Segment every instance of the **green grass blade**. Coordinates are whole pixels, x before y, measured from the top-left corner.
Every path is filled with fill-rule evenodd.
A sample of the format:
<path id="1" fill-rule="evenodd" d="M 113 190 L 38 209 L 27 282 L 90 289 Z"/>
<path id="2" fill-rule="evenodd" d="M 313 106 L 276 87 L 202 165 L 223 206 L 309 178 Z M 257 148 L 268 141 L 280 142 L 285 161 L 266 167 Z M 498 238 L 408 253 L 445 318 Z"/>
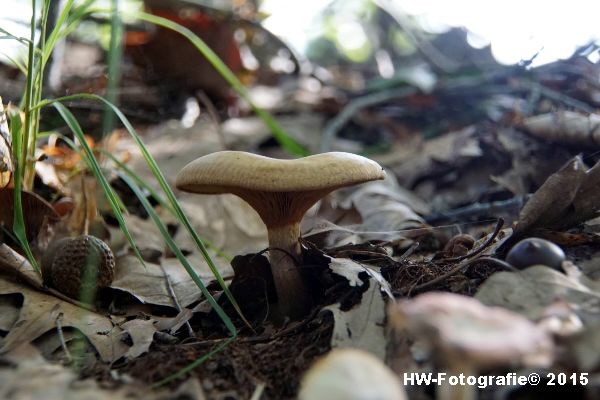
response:
<path id="1" fill-rule="evenodd" d="M 180 249 L 173 240 L 169 233 L 167 228 L 162 221 L 154 209 L 150 204 L 135 181 L 127 176 L 123 175 L 122 178 L 135 194 L 141 202 L 144 208 L 152 220 L 158 228 L 166 243 L 169 248 L 182 264 L 194 282 L 200 289 L 202 293 L 213 308 L 225 324 L 227 328 L 234 337 L 238 333 L 231 320 L 224 311 L 217 303 L 204 284 L 201 279 L 185 257 Z"/>
<path id="2" fill-rule="evenodd" d="M 101 186 L 106 196 L 110 206 L 117 220 L 122 231 L 129 243 L 137 258 L 145 265 L 145 264 L 132 236 L 128 229 L 122 214 L 120 206 L 121 202 L 104 175 L 91 149 L 86 142 L 84 134 L 78 122 L 72 113 L 64 105 L 56 101 L 53 105 L 77 138 L 84 152 L 86 161 L 90 170 L 94 175 Z"/>
<path id="3" fill-rule="evenodd" d="M 125 164 L 119 160 L 112 154 L 106 150 L 100 149 L 101 152 L 112 161 L 123 172 L 117 173 L 122 178 L 124 173 L 135 181 L 137 185 L 143 189 L 147 190 L 154 199 L 173 216 L 177 218 L 177 214 L 174 209 L 154 188 L 141 178 Z M 230 263 L 232 258 L 219 248 L 203 238 L 203 242 L 210 248 L 220 257 Z"/>
<path id="4" fill-rule="evenodd" d="M 153 387 L 158 387 L 184 376 L 193 370 L 215 354 L 219 352 L 232 341 L 237 337 L 237 330 L 229 317 L 216 301 L 181 251 L 175 243 L 169 233 L 167 229 L 154 209 L 150 204 L 134 180 L 128 176 L 122 175 L 121 177 L 132 190 L 139 199 L 150 217 L 158 228 L 165 241 L 170 249 L 184 267 L 192 279 L 200 289 L 202 293 L 212 307 L 224 323 L 231 335 L 228 339 L 224 341 L 209 352 L 186 366 L 175 373 L 160 381 L 153 384 Z"/>
<path id="5" fill-rule="evenodd" d="M 43 66 L 45 66 L 57 42 L 61 37 L 60 33 L 66 21 L 73 4 L 74 0 L 69 0 L 63 4 L 63 8 L 60 13 L 57 19 L 56 24 L 53 30 L 48 37 L 45 48 L 43 50 Z"/>
<path id="6" fill-rule="evenodd" d="M 2 53 L 4 57 L 6 57 L 8 61 L 10 61 L 13 65 L 15 67 L 24 75 L 28 74 L 27 73 L 27 70 L 25 64 L 23 64 L 23 62 L 4 53 Z"/>
<path id="7" fill-rule="evenodd" d="M 178 220 L 182 223 L 193 239 L 220 286 L 240 316 L 244 319 L 242 312 L 211 258 L 206 248 L 205 244 L 193 228 L 189 220 L 183 211 L 176 198 L 174 193 L 156 162 L 149 152 L 147 148 L 125 115 L 115 106 L 100 96 L 92 94 L 78 94 L 51 100 L 46 100 L 39 103 L 38 107 L 43 107 L 49 104 L 56 104 L 56 102 L 85 99 L 90 100 L 97 100 L 109 106 L 121 121 L 137 145 L 141 152 L 143 157 L 175 211 Z"/>
<path id="8" fill-rule="evenodd" d="M 53 132 L 53 134 L 57 134 L 72 150 L 76 152 L 80 155 L 81 159 L 85 160 L 87 156 L 76 144 L 75 142 L 68 137 L 62 134 Z M 128 213 L 127 208 L 120 197 L 121 196 L 116 196 L 116 199 L 118 202 L 119 207 L 122 211 L 122 213 Z M 47 132 L 38 134 L 38 137 L 43 137 L 41 136 L 47 137 L 50 133 Z"/>
<path id="9" fill-rule="evenodd" d="M 120 67 L 122 55 L 123 26 L 119 14 L 119 0 L 112 0 L 111 27 L 110 43 L 109 44 L 107 69 L 108 81 L 106 91 L 106 99 L 112 103 L 118 106 L 118 87 L 120 79 Z M 114 124 L 114 114 L 109 107 L 105 106 L 102 124 L 104 136 L 113 130 Z"/>
<path id="10" fill-rule="evenodd" d="M 190 372 L 214 355 L 221 351 L 235 339 L 235 337 L 230 337 L 211 350 L 211 351 L 188 365 L 184 367 L 177 372 L 171 375 L 160 381 L 153 384 L 152 387 L 156 388 L 183 377 L 189 372 Z"/>
<path id="11" fill-rule="evenodd" d="M 25 38 L 16 36 L 12 34 L 6 30 L 0 27 L 0 32 L 5 36 L 0 37 L 0 39 L 4 39 L 15 40 L 26 46 L 27 46 L 31 43 L 30 39 Z"/>
<path id="12" fill-rule="evenodd" d="M 103 155 L 110 159 L 114 164 L 128 176 L 134 180 L 138 186 L 148 191 L 153 198 L 172 215 L 176 217 L 176 213 L 173 207 L 151 186 L 141 178 L 132 170 L 128 167 L 124 163 L 120 161 L 111 153 L 103 149 L 100 149 Z M 119 174 L 121 177 L 122 173 Z"/>
<path id="13" fill-rule="evenodd" d="M 23 127 L 20 112 L 7 112 L 10 124 L 10 128 L 12 144 L 13 158 L 18 161 L 14 163 L 14 196 L 13 205 L 14 209 L 13 220 L 13 232 L 18 242 L 26 254 L 27 258 L 36 272 L 40 273 L 40 269 L 30 248 L 26 233 L 26 228 L 22 206 L 22 169 L 25 165 L 25 160 L 20 158 L 24 141 L 23 134 Z"/>
<path id="14" fill-rule="evenodd" d="M 168 19 L 143 12 L 135 13 L 138 18 L 174 31 L 182 35 L 192 43 L 198 50 L 212 65 L 217 71 L 229 84 L 252 108 L 255 112 L 265 123 L 271 131 L 274 137 L 281 145 L 285 150 L 292 154 L 302 156 L 310 155 L 308 150 L 287 134 L 276 122 L 270 114 L 255 104 L 250 97 L 245 87 L 227 66 L 206 43 L 190 30 Z"/>
<path id="15" fill-rule="evenodd" d="M 103 154 L 113 162 L 123 172 L 117 173 L 122 178 L 124 173 L 135 181 L 138 186 L 148 191 L 151 196 L 164 208 L 173 216 L 177 218 L 177 214 L 175 210 L 154 188 L 141 178 L 125 164 L 119 160 L 111 153 L 103 149 L 99 149 Z M 232 258 L 219 248 L 203 238 L 203 241 L 207 247 L 212 249 L 219 256 L 228 262 L 231 262 Z"/>
<path id="16" fill-rule="evenodd" d="M 36 29 L 36 1 L 32 0 L 32 15 L 30 29 L 30 41 L 28 45 L 27 71 L 25 93 L 22 102 L 22 106 L 21 108 L 24 112 L 24 125 L 21 131 L 24 145 L 22 145 L 18 154 L 18 160 L 23 163 L 19 172 L 20 178 L 24 179 L 26 173 L 28 152 L 27 145 L 30 141 L 30 133 L 32 130 L 32 123 L 33 125 L 31 109 L 34 103 L 34 86 L 35 64 L 35 53 L 34 49 L 35 45 Z"/>

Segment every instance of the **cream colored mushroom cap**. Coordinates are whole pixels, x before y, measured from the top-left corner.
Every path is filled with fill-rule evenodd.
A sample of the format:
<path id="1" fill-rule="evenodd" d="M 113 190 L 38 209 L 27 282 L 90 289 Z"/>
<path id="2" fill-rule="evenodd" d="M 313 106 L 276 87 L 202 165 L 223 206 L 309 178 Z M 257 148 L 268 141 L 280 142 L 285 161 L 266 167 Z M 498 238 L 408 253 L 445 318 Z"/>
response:
<path id="1" fill-rule="evenodd" d="M 317 361 L 308 371 L 302 379 L 300 392 L 298 396 L 299 400 L 315 400 L 319 399 L 336 400 L 406 400 L 407 396 L 399 378 L 380 360 L 372 354 L 358 349 L 346 348 L 332 350 L 329 354 Z"/>
<path id="2" fill-rule="evenodd" d="M 472 364 L 481 367 L 493 367 L 515 363 L 520 363 L 531 366 L 547 366 L 551 362 L 553 350 L 553 342 L 547 333 L 537 325 L 521 315 L 504 308 L 483 305 L 478 299 L 451 293 L 429 292 L 408 300 L 402 300 L 388 307 L 388 319 L 393 327 L 399 331 L 407 330 L 424 342 L 428 342 L 441 353 L 462 363 Z"/>
<path id="3" fill-rule="evenodd" d="M 237 192 L 241 190 L 272 192 L 297 192 L 333 189 L 385 178 L 385 173 L 380 165 L 370 159 L 350 153 L 338 152 L 323 153 L 302 158 L 289 160 L 275 159 L 250 153 L 237 151 L 222 151 L 206 155 L 187 164 L 176 176 L 176 187 L 184 191 L 207 194 L 213 194 Z"/>

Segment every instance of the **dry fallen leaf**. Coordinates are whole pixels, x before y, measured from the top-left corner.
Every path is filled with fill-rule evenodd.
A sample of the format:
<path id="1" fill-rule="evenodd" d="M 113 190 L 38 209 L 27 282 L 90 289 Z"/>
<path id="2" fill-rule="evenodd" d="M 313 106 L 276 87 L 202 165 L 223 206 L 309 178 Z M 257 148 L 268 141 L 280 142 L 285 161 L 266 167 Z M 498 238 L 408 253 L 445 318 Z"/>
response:
<path id="1" fill-rule="evenodd" d="M 303 237 L 308 240 L 323 247 L 336 247 L 351 243 L 361 243 L 371 240 L 389 240 L 397 243 L 405 239 L 410 246 L 411 241 L 406 238 L 411 236 L 411 230 L 429 227 L 417 213 L 426 214 L 430 211 L 426 203 L 409 191 L 398 186 L 394 178 L 389 173 L 384 181 L 366 183 L 357 188 L 342 189 L 333 193 L 331 198 L 322 200 L 322 204 L 316 215 L 305 218 L 303 222 Z M 351 220 L 354 225 L 347 225 Z M 334 219 L 336 223 L 329 221 Z"/>
<path id="2" fill-rule="evenodd" d="M 340 303 L 329 306 L 323 309 L 331 312 L 334 317 L 334 328 L 331 340 L 331 347 L 350 347 L 364 350 L 375 355 L 381 359 L 385 359 L 386 346 L 387 342 L 384 331 L 385 321 L 385 303 L 379 285 L 371 281 L 368 288 L 362 295 L 360 303 L 350 310 L 346 311 L 340 310 Z"/>
<path id="3" fill-rule="evenodd" d="M 568 150 L 546 142 L 509 127 L 503 129 L 499 129 L 494 136 L 501 151 L 510 157 L 512 166 L 508 169 L 502 168 L 491 176 L 491 180 L 518 196 L 524 196 L 529 194 L 532 186 L 537 188 L 554 172 L 572 158 L 572 154 Z"/>
<path id="4" fill-rule="evenodd" d="M 600 215 L 600 162 L 598 162 L 593 167 L 586 171 L 585 175 L 578 191 L 573 201 L 573 208 L 572 212 L 565 216 L 563 226 L 572 226 L 584 221 L 587 221 Z"/>
<path id="5" fill-rule="evenodd" d="M 383 182 L 370 182 L 362 185 L 340 202 L 341 206 L 348 209 L 354 206 L 362 218 L 362 229 L 366 231 L 395 231 L 412 228 L 418 228 L 426 226 L 423 220 L 417 213 L 426 214 L 431 211 L 425 202 L 409 191 L 398 186 L 393 177 L 389 176 Z M 342 196 L 346 191 L 339 191 Z"/>
<path id="6" fill-rule="evenodd" d="M 28 239 L 33 240 L 40 234 L 43 229 L 48 227 L 49 224 L 55 224 L 60 218 L 52 206 L 48 202 L 38 195 L 32 192 L 21 191 L 22 201 L 22 207 L 25 220 L 25 226 Z M 0 190 L 0 226 L 11 232 L 13 227 L 14 207 L 14 189 L 10 188 L 4 188 Z"/>
<path id="7" fill-rule="evenodd" d="M 566 275 L 560 272 L 545 266 L 537 265 L 518 272 L 496 272 L 481 285 L 475 297 L 485 304 L 491 306 L 500 306 L 524 315 L 533 320 L 537 320 L 543 317 L 547 308 L 557 302 L 565 302 L 572 306 L 583 321 L 600 321 L 600 284 L 590 280 L 584 276 L 575 277 Z"/>
<path id="8" fill-rule="evenodd" d="M 522 122 L 527 131 L 534 135 L 547 140 L 567 144 L 572 144 L 584 146 L 595 145 L 600 146 L 600 115 L 594 114 L 584 115 L 571 111 L 565 110 L 561 110 L 556 112 L 538 115 L 527 118 Z"/>
<path id="9" fill-rule="evenodd" d="M 56 330 L 56 318 L 62 313 L 62 326 L 76 328 L 86 337 L 98 352 L 102 361 L 111 362 L 116 360 L 127 352 L 128 346 L 122 341 L 123 335 L 123 330 L 114 325 L 111 319 L 87 310 L 78 307 L 52 296 L 33 290 L 26 286 L 12 282 L 0 276 L 0 295 L 22 294 L 24 302 L 20 308 L 18 320 L 11 328 L 8 334 L 1 342 L 0 353 L 5 353 L 20 346 L 24 343 L 29 343 L 48 331 Z"/>
<path id="10" fill-rule="evenodd" d="M 8 295 L 0 296 L 0 331 L 8 332 L 11 328 L 18 321 L 19 313 L 20 295 L 15 294 L 13 295 Z"/>
<path id="11" fill-rule="evenodd" d="M 0 271 L 4 273 L 5 275 L 17 277 L 28 283 L 30 285 L 35 288 L 43 288 L 43 282 L 40 274 L 35 271 L 29 261 L 4 243 L 0 243 Z"/>
<path id="12" fill-rule="evenodd" d="M 570 227 L 598 216 L 600 212 L 600 162 L 588 170 L 579 157 L 575 157 L 558 171 L 550 176 L 534 194 L 521 211 L 518 222 L 515 228 L 515 233 L 520 234 L 538 228 L 548 228 L 553 229 Z"/>
<path id="13" fill-rule="evenodd" d="M 148 351 L 153 341 L 154 334 L 156 331 L 154 324 L 155 321 L 151 320 L 134 319 L 121 324 L 121 328 L 125 330 L 129 335 L 133 344 L 128 350 L 125 356 L 130 359 L 136 358 Z"/>
<path id="14" fill-rule="evenodd" d="M 114 289 L 118 289 L 129 293 L 142 302 L 170 307 L 176 307 L 169 291 L 163 270 L 160 265 L 148 262 L 143 265 L 134 255 L 126 255 L 116 258 L 115 278 L 110 287 Z M 202 297 L 201 292 L 177 258 L 163 258 L 161 262 L 181 306 L 185 307 L 198 300 Z M 202 266 L 203 270 L 197 267 L 197 264 L 191 263 L 192 266 L 196 266 L 196 272 L 207 284 L 214 278 L 203 262 Z"/>
<path id="15" fill-rule="evenodd" d="M 401 144 L 400 148 L 394 150 L 390 155 L 376 158 L 377 161 L 389 166 L 397 176 L 403 187 L 411 187 L 423 177 L 431 176 L 441 169 L 447 170 L 449 165 L 452 169 L 459 169 L 473 159 L 483 156 L 483 152 L 479 144 L 478 132 L 475 126 L 469 126 L 464 129 L 444 134 L 433 139 L 407 146 L 405 142 Z"/>
<path id="16" fill-rule="evenodd" d="M 62 365 L 49 363 L 34 346 L 25 343 L 2 357 L 13 365 L 8 368 L 0 368 L 0 399 L 34 399 L 57 400 L 72 399 L 103 400 L 107 399 L 120 400 L 163 400 L 169 398 L 176 398 L 178 394 L 185 398 L 197 398 L 201 399 L 204 397 L 186 397 L 186 395 L 196 393 L 183 385 L 174 393 L 171 388 L 162 390 L 151 388 L 147 385 L 132 383 L 112 389 L 101 388 L 94 379 L 81 379 L 75 371 Z"/>
<path id="17" fill-rule="evenodd" d="M 329 268 L 336 274 L 342 276 L 348 280 L 350 286 L 361 286 L 364 284 L 363 280 L 359 278 L 359 274 L 365 272 L 372 278 L 371 284 L 379 285 L 380 289 L 387 294 L 390 299 L 394 298 L 389 282 L 381 275 L 378 268 L 360 264 L 348 258 L 337 258 L 327 257 L 330 259 Z"/>
<path id="18" fill-rule="evenodd" d="M 519 216 L 519 220 L 515 228 L 515 233 L 519 234 L 537 228 L 550 228 L 562 223 L 561 219 L 565 211 L 572 203 L 585 177 L 585 167 L 579 157 L 575 157 L 558 171 L 549 177 L 535 193 L 531 199 L 527 202 L 521 211 Z"/>

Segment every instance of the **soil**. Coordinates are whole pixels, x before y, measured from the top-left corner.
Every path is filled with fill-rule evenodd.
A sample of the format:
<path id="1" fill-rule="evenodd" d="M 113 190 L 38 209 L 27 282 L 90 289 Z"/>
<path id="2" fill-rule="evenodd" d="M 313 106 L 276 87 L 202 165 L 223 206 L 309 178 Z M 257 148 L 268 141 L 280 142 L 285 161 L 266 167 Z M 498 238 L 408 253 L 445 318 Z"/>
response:
<path id="1" fill-rule="evenodd" d="M 260 383 L 266 383 L 264 398 L 273 399 L 292 399 L 296 396 L 302 374 L 314 361 L 319 356 L 329 351 L 334 319 L 329 312 L 320 313 L 303 323 L 300 328 L 266 339 L 258 337 L 240 337 L 199 367 L 192 373 L 199 378 L 208 399 L 249 399 Z M 133 361 L 126 369 L 131 375 L 148 383 L 157 382 L 173 374 L 210 351 L 219 341 L 201 341 L 172 345 L 156 346 L 148 353 Z M 176 381 L 171 384 L 175 386 L 180 382 Z"/>

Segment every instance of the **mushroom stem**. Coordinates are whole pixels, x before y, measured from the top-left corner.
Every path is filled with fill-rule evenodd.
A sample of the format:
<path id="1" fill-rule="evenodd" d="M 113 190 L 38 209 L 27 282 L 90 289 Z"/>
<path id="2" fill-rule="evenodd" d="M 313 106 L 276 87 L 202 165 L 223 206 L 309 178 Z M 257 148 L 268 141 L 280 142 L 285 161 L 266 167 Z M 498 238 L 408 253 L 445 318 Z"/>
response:
<path id="1" fill-rule="evenodd" d="M 287 225 L 268 228 L 269 252 L 269 260 L 271 264 L 271 269 L 277 293 L 279 309 L 282 315 L 288 316 L 292 318 L 300 317 L 308 311 L 309 301 L 304 283 L 299 269 L 296 264 L 301 253 L 301 249 L 299 240 L 300 236 L 300 229 L 299 222 Z"/>
<path id="2" fill-rule="evenodd" d="M 441 400 L 475 400 L 477 397 L 477 389 L 475 386 L 464 384 L 451 385 L 447 379 L 437 387 L 437 398 Z M 468 376 L 477 376 L 475 368 L 467 362 L 456 360 L 450 363 L 451 366 L 448 371 L 450 376 L 458 376 L 462 373 L 465 377 L 465 381 Z"/>

